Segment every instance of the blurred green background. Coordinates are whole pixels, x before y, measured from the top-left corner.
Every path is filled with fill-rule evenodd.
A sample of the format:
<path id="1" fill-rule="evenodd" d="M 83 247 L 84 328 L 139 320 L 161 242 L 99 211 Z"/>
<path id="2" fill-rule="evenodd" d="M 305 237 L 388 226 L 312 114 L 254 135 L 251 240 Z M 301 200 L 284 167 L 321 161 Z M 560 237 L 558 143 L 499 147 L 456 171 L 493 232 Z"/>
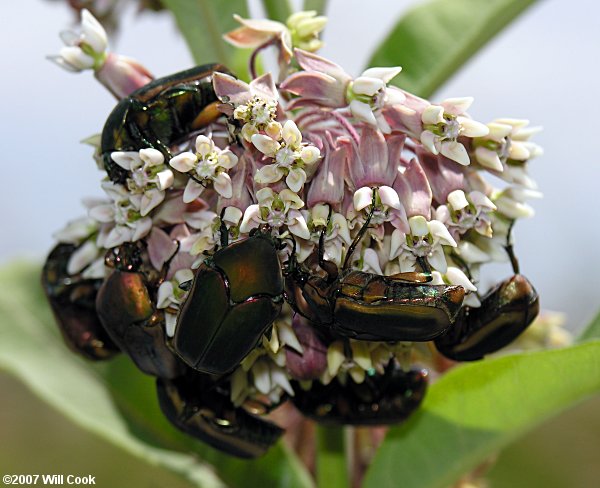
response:
<path id="1" fill-rule="evenodd" d="M 78 427 L 30 393 L 26 387 L 12 377 L 0 373 L 0 389 L 3 393 L 0 405 L 0 474 L 68 474 L 96 476 L 96 486 L 103 488 L 159 487 L 184 488 L 192 486 L 177 476 L 162 469 L 152 467 Z M 524 437 L 500 454 L 497 462 L 489 473 L 490 488 L 594 488 L 600 486 L 600 397 L 596 397 L 547 422 Z"/>

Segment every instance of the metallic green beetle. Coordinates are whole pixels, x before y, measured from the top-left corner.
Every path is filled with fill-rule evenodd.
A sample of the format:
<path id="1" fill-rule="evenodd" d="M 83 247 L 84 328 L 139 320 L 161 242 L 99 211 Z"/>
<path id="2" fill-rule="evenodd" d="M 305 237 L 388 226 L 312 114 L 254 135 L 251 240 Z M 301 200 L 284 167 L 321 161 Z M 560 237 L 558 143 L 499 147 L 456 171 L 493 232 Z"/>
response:
<path id="1" fill-rule="evenodd" d="M 151 268 L 144 265 L 140 249 L 136 244 L 128 243 L 108 251 L 106 263 L 112 270 L 105 279 L 96 296 L 96 307 L 101 322 L 113 341 L 132 358 L 138 368 L 147 374 L 164 378 L 174 378 L 182 374 L 184 367 L 180 360 L 167 346 L 163 311 L 156 309 L 154 291 L 157 287 L 144 268 Z"/>
<path id="2" fill-rule="evenodd" d="M 212 75 L 215 71 L 230 73 L 224 66 L 216 64 L 207 64 L 152 81 L 119 102 L 109 116 L 102 131 L 101 150 L 106 171 L 113 182 L 124 184 L 129 173 L 111 159 L 111 153 L 117 151 L 137 151 L 144 148 L 154 148 L 162 152 L 167 162 L 171 157 L 170 146 L 175 143 L 187 139 L 193 131 L 200 129 L 221 115 L 216 106 L 217 99 L 212 86 Z"/>
<path id="3" fill-rule="evenodd" d="M 190 367 L 199 371 L 214 374 L 224 374 L 235 368 L 254 348 L 280 312 L 283 301 L 283 279 L 276 244 L 268 228 L 260 228 L 246 239 L 223 247 L 201 265 L 193 281 L 190 292 L 178 316 L 172 347 Z"/>

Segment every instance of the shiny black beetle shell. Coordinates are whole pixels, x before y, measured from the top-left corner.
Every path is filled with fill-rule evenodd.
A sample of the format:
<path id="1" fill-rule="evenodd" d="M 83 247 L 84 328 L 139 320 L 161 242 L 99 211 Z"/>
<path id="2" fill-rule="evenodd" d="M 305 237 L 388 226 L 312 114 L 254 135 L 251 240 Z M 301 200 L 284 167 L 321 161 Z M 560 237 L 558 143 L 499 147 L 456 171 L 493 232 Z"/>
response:
<path id="1" fill-rule="evenodd" d="M 109 359 L 119 352 L 119 348 L 110 338 L 101 323 L 96 310 L 95 301 L 102 279 L 85 279 L 79 274 L 70 276 L 67 272 L 68 261 L 77 248 L 75 245 L 62 243 L 54 247 L 47 258 L 42 271 L 42 285 L 66 344 L 74 351 L 89 359 L 96 360 Z"/>
<path id="2" fill-rule="evenodd" d="M 184 375 L 174 380 L 157 379 L 157 389 L 160 408 L 171 423 L 184 432 L 210 445 L 231 455 L 244 458 L 253 458 L 261 456 L 276 442 L 283 433 L 282 429 L 273 423 L 259 418 L 240 407 L 235 407 L 230 400 L 229 389 L 213 380 L 210 376 L 191 370 Z"/>
<path id="3" fill-rule="evenodd" d="M 173 348 L 190 367 L 202 372 L 214 374 L 224 374 L 234 369 L 255 346 L 280 312 L 283 299 L 283 278 L 275 244 L 270 235 L 258 232 L 253 235 L 219 250 L 200 267 L 195 277 L 189 294 L 178 316 L 176 329 L 172 344 Z"/>
<path id="4" fill-rule="evenodd" d="M 512 342 L 527 328 L 539 313 L 539 297 L 536 291 L 529 281 L 522 275 L 516 274 L 500 283 L 489 292 L 482 300 L 481 308 L 464 307 L 454 327 L 435 340 L 436 347 L 444 356 L 457 361 L 471 361 L 481 359 L 486 355 L 497 351 Z"/>
<path id="5" fill-rule="evenodd" d="M 386 368 L 384 374 L 367 375 L 362 383 L 356 384 L 349 375 L 343 385 L 336 376 L 327 386 L 315 380 L 308 390 L 303 389 L 298 382 L 293 381 L 294 395 L 291 399 L 295 406 L 306 416 L 320 423 L 339 425 L 379 425 L 394 424 L 405 420 L 416 410 L 423 400 L 427 387 L 427 372 L 421 369 L 403 370 L 392 361 Z"/>

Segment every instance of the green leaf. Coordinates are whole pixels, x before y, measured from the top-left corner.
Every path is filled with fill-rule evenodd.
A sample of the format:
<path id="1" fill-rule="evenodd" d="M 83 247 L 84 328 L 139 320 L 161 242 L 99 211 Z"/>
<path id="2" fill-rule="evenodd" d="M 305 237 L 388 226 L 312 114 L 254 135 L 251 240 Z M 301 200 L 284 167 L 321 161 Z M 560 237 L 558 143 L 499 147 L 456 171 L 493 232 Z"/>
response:
<path id="1" fill-rule="evenodd" d="M 428 97 L 480 49 L 515 18 L 536 1 L 534 0 L 431 0 L 409 10 L 400 20 L 376 50 L 369 62 L 369 66 L 402 66 L 403 70 L 400 76 L 396 77 L 393 83 L 422 97 Z"/>
<path id="2" fill-rule="evenodd" d="M 263 458 L 253 461 L 244 461 L 223 454 L 176 430 L 161 413 L 156 397 L 154 379 L 139 372 L 125 356 L 106 362 L 96 363 L 84 360 L 66 348 L 58 331 L 39 284 L 39 267 L 21 263 L 0 269 L 0 355 L 0 366 L 20 379 L 37 395 L 79 425 L 149 463 L 167 468 L 187 478 L 197 486 L 208 487 L 246 487 L 250 478 L 258 486 L 276 486 L 305 488 L 313 486 L 312 480 L 298 459 L 281 444 L 274 447 Z"/>
<path id="3" fill-rule="evenodd" d="M 579 336 L 577 340 L 581 342 L 594 339 L 600 339 L 600 312 L 595 316 L 595 317 Z"/>
<path id="4" fill-rule="evenodd" d="M 292 8 L 288 0 L 262 0 L 263 6 L 268 18 L 274 20 L 285 23 L 287 19 L 293 12 Z"/>
<path id="5" fill-rule="evenodd" d="M 558 350 L 517 354 L 456 367 L 431 387 L 421 409 L 404 424 L 391 429 L 366 476 L 364 487 L 380 488 L 398 486 L 400 480 L 403 488 L 445 488 L 523 433 L 567 408 L 600 391 L 600 340 Z"/>
<path id="6" fill-rule="evenodd" d="M 344 428 L 340 426 L 319 426 L 317 428 L 317 475 L 319 487 L 336 488 L 343 488 L 349 486 L 348 473 L 345 456 Z"/>
<path id="7" fill-rule="evenodd" d="M 317 12 L 318 15 L 324 15 L 327 8 L 327 0 L 305 0 L 303 10 L 305 11 L 309 11 L 313 10 Z"/>
<path id="8" fill-rule="evenodd" d="M 240 77 L 246 78 L 247 71 L 246 64 L 248 57 L 248 53 L 242 56 L 222 39 L 223 34 L 240 26 L 233 18 L 233 14 L 238 14 L 246 19 L 249 15 L 246 0 L 163 0 L 164 5 L 173 13 L 178 27 L 185 39 L 195 61 L 199 65 L 214 62 L 219 62 L 230 68 Z"/>

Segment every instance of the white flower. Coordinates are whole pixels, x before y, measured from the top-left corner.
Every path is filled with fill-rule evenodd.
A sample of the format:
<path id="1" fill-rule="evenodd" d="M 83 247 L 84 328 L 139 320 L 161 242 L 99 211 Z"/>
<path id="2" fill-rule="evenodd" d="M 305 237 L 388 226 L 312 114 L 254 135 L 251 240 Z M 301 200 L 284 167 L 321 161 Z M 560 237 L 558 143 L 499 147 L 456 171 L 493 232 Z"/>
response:
<path id="1" fill-rule="evenodd" d="M 107 40 L 107 36 L 103 27 L 87 9 L 83 9 L 81 13 L 81 33 L 77 33 L 73 31 L 64 31 L 59 34 L 65 45 L 56 56 L 49 56 L 48 58 L 67 70 L 76 72 L 88 69 L 98 70 L 103 64 L 106 58 Z"/>
<path id="2" fill-rule="evenodd" d="M 303 168 L 316 162 L 320 157 L 320 152 L 315 146 L 302 143 L 302 135 L 293 121 L 288 119 L 281 130 L 282 144 L 272 138 L 262 134 L 254 134 L 251 139 L 255 147 L 266 156 L 274 159 L 276 163 L 262 166 L 253 177 L 257 183 L 266 184 L 275 183 L 285 176 L 287 186 L 293 191 L 298 193 L 306 181 L 307 175 Z"/>
<path id="3" fill-rule="evenodd" d="M 469 156 L 465 147 L 457 141 L 459 136 L 474 137 L 486 136 L 489 132 L 489 128 L 485 125 L 475 121 L 463 115 L 472 103 L 473 97 L 446 99 L 439 105 L 431 105 L 424 109 L 421 117 L 424 129 L 420 137 L 422 144 L 432 153 L 436 155 L 440 153 L 448 158 L 466 166 L 470 164 Z"/>
<path id="4" fill-rule="evenodd" d="M 370 227 L 370 234 L 378 241 L 382 241 L 384 236 L 384 223 L 389 222 L 396 228 L 407 229 L 407 219 L 405 210 L 399 199 L 398 193 L 393 188 L 386 186 L 380 186 L 375 188 L 363 187 L 356 190 L 353 196 L 353 205 L 348 209 L 347 216 L 351 226 L 354 229 L 364 224 L 367 214 L 371 214 Z M 374 201 L 375 207 L 371 208 Z"/>
<path id="5" fill-rule="evenodd" d="M 78 219 L 68 222 L 66 226 L 53 234 L 53 238 L 62 243 L 66 243 L 78 245 L 92 234 L 98 231 L 98 222 L 88 217 L 80 217 Z"/>
<path id="6" fill-rule="evenodd" d="M 301 211 L 308 223 L 308 227 L 311 233 L 310 242 L 300 241 L 300 248 L 298 254 L 298 261 L 303 262 L 314 249 L 314 245 L 319 243 L 322 231 L 325 230 L 324 239 L 324 259 L 335 263 L 336 265 L 341 266 L 344 247 L 347 249 L 352 240 L 346 218 L 340 213 L 332 212 L 329 218 L 329 206 L 324 204 L 318 204 L 309 210 Z"/>
<path id="7" fill-rule="evenodd" d="M 322 42 L 318 39 L 318 34 L 323 30 L 327 21 L 326 17 L 317 16 L 315 11 L 303 11 L 292 14 L 287 20 L 286 24 L 268 19 L 244 19 L 237 15 L 233 16 L 242 26 L 224 35 L 224 39 L 234 46 L 240 48 L 258 48 L 271 40 L 279 50 L 279 64 L 281 69 L 291 61 L 293 47 L 298 47 L 307 51 L 314 52 L 322 46 Z"/>
<path id="8" fill-rule="evenodd" d="M 394 230 L 392 234 L 390 252 L 390 260 L 398 257 L 401 272 L 408 272 L 416 270 L 417 258 L 425 258 L 431 267 L 443 273 L 447 271 L 447 265 L 443 247 L 445 245 L 456 247 L 457 245 L 445 225 L 437 220 L 427 221 L 423 216 L 414 216 L 409 219 L 410 231 L 408 235 L 398 229 Z"/>
<path id="9" fill-rule="evenodd" d="M 377 342 L 350 340 L 349 341 L 351 355 L 347 356 L 343 341 L 338 340 L 331 343 L 328 348 L 327 353 L 327 369 L 320 380 L 325 384 L 329 384 L 334 377 L 343 378 L 348 374 L 355 383 L 359 384 L 363 382 L 368 374 L 373 374 L 376 370 L 379 374 L 383 374 L 385 365 L 388 364 L 393 352 L 387 345 Z"/>
<path id="10" fill-rule="evenodd" d="M 267 224 L 272 228 L 277 230 L 286 227 L 289 232 L 303 239 L 310 239 L 310 232 L 304 217 L 298 210 L 304 206 L 304 202 L 292 191 L 288 189 L 283 190 L 277 194 L 270 188 L 264 188 L 255 193 L 259 203 L 251 205 L 246 209 L 240 228 L 240 232 L 247 233 L 252 229 L 262 224 Z M 280 236 L 286 235 L 284 231 Z"/>
<path id="11" fill-rule="evenodd" d="M 169 163 L 172 167 L 181 172 L 190 174 L 190 178 L 184 191 L 183 202 L 189 203 L 197 199 L 203 191 L 206 184 L 212 184 L 214 189 L 222 196 L 226 198 L 232 198 L 232 183 L 227 171 L 237 165 L 238 159 L 236 155 L 228 149 L 222 150 L 216 146 L 211 138 L 201 135 L 196 138 L 196 153 L 184 152 L 172 158 Z"/>
<path id="12" fill-rule="evenodd" d="M 145 148 L 135 152 L 115 152 L 111 153 L 111 158 L 116 164 L 130 172 L 126 182 L 128 190 L 133 194 L 137 194 L 141 195 L 140 212 L 142 216 L 146 216 L 164 200 L 165 196 L 165 190 L 172 186 L 174 179 L 173 173 L 164 162 L 164 155 L 159 151 L 152 148 Z"/>
<path id="13" fill-rule="evenodd" d="M 473 229 L 483 236 L 492 237 L 492 231 L 491 220 L 489 214 L 496 209 L 496 205 L 486 196 L 482 193 L 478 191 L 472 191 L 466 194 L 460 189 L 451 192 L 448 196 L 448 205 L 442 205 L 437 208 L 435 213 L 436 219 L 444 223 L 449 229 L 455 239 L 464 234 L 471 229 Z"/>
<path id="14" fill-rule="evenodd" d="M 141 215 L 141 206 L 142 196 L 138 194 L 131 194 L 124 186 L 108 181 L 103 181 L 102 187 L 111 199 L 111 203 L 102 203 L 90 208 L 89 213 L 90 217 L 100 223 L 109 224 L 102 227 L 97 240 L 97 246 L 104 248 L 112 248 L 127 242 L 134 242 L 146 236 L 152 228 L 152 221 L 150 217 Z"/>
<path id="15" fill-rule="evenodd" d="M 193 280 L 194 275 L 191 269 L 181 269 L 176 272 L 171 280 L 161 283 L 157 295 L 157 308 L 161 309 L 165 309 L 166 332 L 168 337 L 173 337 L 175 332 L 177 314 L 182 304 L 187 296 L 188 292 L 180 288 L 180 284 Z"/>
<path id="16" fill-rule="evenodd" d="M 382 108 L 387 104 L 395 104 L 400 103 L 404 100 L 404 96 L 401 92 L 393 90 L 388 90 L 387 84 L 401 72 L 402 68 L 398 67 L 378 68 L 377 67 L 367 69 L 358 77 L 348 85 L 346 93 L 346 99 L 353 115 L 359 120 L 378 128 L 384 133 L 391 133 L 391 128 L 381 113 Z"/>

